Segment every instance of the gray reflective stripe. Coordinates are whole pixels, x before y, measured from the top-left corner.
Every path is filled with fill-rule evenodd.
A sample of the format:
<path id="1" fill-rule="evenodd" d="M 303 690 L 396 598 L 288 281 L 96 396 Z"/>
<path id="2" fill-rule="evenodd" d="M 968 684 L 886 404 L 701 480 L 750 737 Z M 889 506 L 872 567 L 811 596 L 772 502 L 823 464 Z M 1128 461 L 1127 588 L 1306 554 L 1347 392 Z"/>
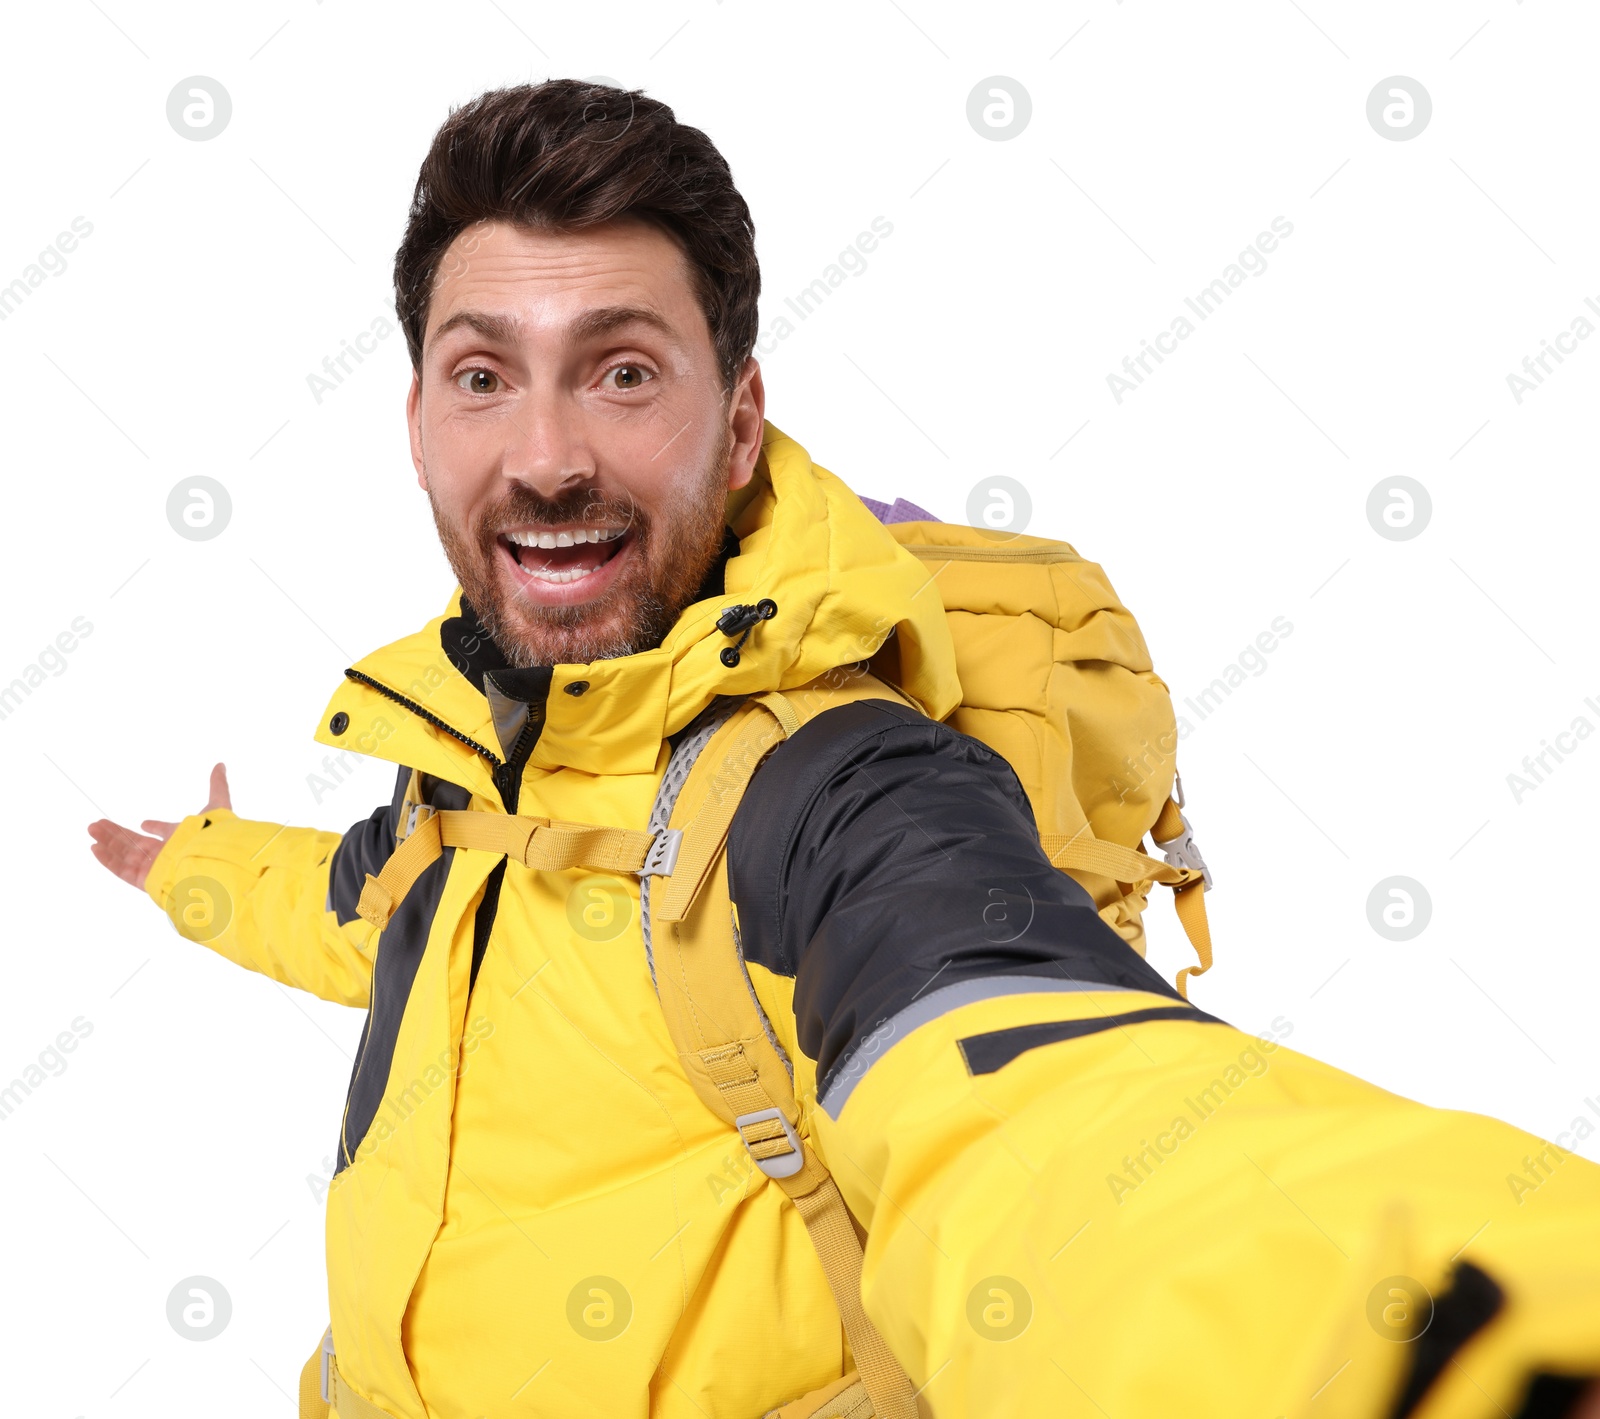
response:
<path id="1" fill-rule="evenodd" d="M 1101 992 L 1141 993 L 1130 988 L 1099 982 L 1052 977 L 999 976 L 969 979 L 933 991 L 880 1024 L 853 1047 L 835 1067 L 818 1102 L 831 1119 L 837 1120 L 857 1083 L 887 1048 L 923 1025 L 957 1009 L 983 1000 L 1019 994 Z"/>

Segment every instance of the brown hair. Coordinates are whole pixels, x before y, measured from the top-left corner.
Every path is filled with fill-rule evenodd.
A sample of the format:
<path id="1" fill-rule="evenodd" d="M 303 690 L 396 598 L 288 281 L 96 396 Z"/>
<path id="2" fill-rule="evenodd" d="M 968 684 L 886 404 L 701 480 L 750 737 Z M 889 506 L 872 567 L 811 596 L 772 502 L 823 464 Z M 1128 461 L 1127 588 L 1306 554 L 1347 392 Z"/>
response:
<path id="1" fill-rule="evenodd" d="M 752 219 L 726 161 L 702 131 L 677 122 L 670 107 L 641 93 L 578 80 L 557 79 L 487 91 L 450 115 L 439 129 L 421 166 L 394 271 L 396 306 L 414 368 L 420 368 L 429 304 L 443 254 L 461 232 L 482 219 L 501 219 L 545 229 L 575 231 L 625 217 L 647 221 L 673 236 L 685 251 L 716 350 L 724 387 L 732 389 L 755 343 L 760 282 Z"/>

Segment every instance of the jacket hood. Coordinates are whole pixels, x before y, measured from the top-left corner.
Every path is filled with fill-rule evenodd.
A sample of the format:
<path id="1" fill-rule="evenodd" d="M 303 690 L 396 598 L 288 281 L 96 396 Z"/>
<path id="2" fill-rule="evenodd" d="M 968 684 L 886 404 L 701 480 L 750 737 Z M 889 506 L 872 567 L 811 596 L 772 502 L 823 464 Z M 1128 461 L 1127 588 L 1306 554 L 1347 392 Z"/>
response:
<path id="1" fill-rule="evenodd" d="M 541 711 L 545 719 L 528 767 L 610 774 L 653 773 L 665 738 L 683 728 L 716 697 L 793 689 L 841 665 L 867 660 L 893 635 L 898 649 L 889 678 L 929 716 L 941 720 L 961 702 L 955 655 L 940 596 L 928 570 L 899 544 L 855 493 L 768 421 L 752 483 L 730 496 L 726 518 L 740 544 L 725 566 L 724 594 L 695 602 L 684 611 L 659 647 L 622 658 L 554 666 Z M 486 695 L 456 668 L 440 641 L 442 623 L 462 614 L 459 585 L 444 612 L 419 630 L 358 660 L 329 702 L 315 737 L 318 742 L 399 762 L 493 797 L 492 767 L 498 744 Z M 763 598 L 777 602 L 777 613 L 750 632 L 732 669 L 718 658 L 731 641 L 715 624 L 724 609 Z"/>

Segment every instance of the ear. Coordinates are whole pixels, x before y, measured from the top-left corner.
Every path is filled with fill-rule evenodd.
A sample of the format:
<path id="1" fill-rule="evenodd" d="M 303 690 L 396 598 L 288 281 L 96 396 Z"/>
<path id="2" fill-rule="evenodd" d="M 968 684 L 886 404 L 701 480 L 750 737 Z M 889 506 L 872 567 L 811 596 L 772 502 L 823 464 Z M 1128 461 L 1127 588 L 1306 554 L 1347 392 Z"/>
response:
<path id="1" fill-rule="evenodd" d="M 414 370 L 413 377 L 406 401 L 406 413 L 411 453 L 419 486 L 426 490 L 427 484 L 424 470 L 420 417 L 421 388 L 419 374 Z"/>
<path id="2" fill-rule="evenodd" d="M 732 435 L 732 444 L 729 457 L 729 491 L 741 489 L 750 481 L 762 451 L 765 399 L 760 366 L 752 355 L 747 360 L 739 381 L 732 393 L 729 403 L 729 418 Z"/>

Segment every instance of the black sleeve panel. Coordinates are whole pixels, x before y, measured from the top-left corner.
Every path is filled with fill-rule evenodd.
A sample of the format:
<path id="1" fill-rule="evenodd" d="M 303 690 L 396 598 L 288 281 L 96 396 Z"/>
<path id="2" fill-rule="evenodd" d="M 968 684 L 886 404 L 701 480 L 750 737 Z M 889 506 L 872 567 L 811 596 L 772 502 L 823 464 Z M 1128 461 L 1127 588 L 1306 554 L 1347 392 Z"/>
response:
<path id="1" fill-rule="evenodd" d="M 334 854 L 329 876 L 327 910 L 335 912 L 338 923 L 342 926 L 357 918 L 356 908 L 368 874 L 377 875 L 394 851 L 397 816 L 412 770 L 401 766 L 391 803 L 374 810 L 368 818 L 353 825 L 344 835 Z"/>
<path id="2" fill-rule="evenodd" d="M 817 1062 L 819 1084 L 853 1045 L 927 991 L 982 977 L 1047 975 L 1181 997 L 1099 917 L 1086 890 L 1046 859 L 1025 792 L 1007 761 L 980 742 L 892 701 L 871 700 L 825 711 L 772 753 L 751 782 L 731 827 L 728 861 L 731 893 L 738 909 L 744 955 L 775 973 L 796 978 L 795 1007 L 800 1046 Z"/>

